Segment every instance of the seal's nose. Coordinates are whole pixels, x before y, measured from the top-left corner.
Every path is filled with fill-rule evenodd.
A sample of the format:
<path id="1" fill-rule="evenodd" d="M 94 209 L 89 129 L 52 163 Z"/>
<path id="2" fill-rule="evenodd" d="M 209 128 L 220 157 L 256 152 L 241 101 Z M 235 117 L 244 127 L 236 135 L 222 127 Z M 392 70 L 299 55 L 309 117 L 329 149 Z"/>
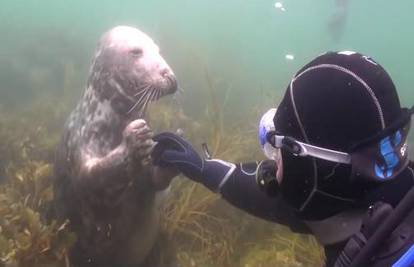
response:
<path id="1" fill-rule="evenodd" d="M 173 76 L 175 75 L 170 75 L 169 74 L 168 79 L 170 83 L 170 86 L 168 91 L 170 91 L 167 93 L 171 94 L 175 93 L 177 91 L 178 87 L 177 81 L 175 77 Z"/>
<path id="2" fill-rule="evenodd" d="M 161 69 L 160 69 L 159 73 L 160 75 L 167 84 L 165 85 L 167 85 L 164 90 L 165 90 L 165 94 L 172 94 L 176 92 L 177 88 L 177 81 L 175 76 L 172 70 L 167 66 Z"/>
<path id="3" fill-rule="evenodd" d="M 163 78 L 164 76 L 164 78 L 170 75 L 171 75 L 171 71 L 167 68 L 163 68 L 165 69 L 162 69 L 160 73 Z"/>

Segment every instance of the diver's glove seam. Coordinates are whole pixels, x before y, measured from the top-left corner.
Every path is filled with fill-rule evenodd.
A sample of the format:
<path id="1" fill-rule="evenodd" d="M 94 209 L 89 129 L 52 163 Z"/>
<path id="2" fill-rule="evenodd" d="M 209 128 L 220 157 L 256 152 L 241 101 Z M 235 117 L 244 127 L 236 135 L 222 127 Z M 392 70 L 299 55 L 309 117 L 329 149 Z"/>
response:
<path id="1" fill-rule="evenodd" d="M 229 168 L 220 179 L 221 179 L 220 182 L 217 187 L 216 191 L 221 192 L 221 189 L 226 183 L 234 172 L 235 168 L 236 170 L 236 165 L 233 163 L 225 161 L 218 159 L 212 159 L 210 160 L 205 160 L 205 162 L 209 162 L 213 163 L 214 162 L 219 164 L 224 167 L 228 167 Z"/>

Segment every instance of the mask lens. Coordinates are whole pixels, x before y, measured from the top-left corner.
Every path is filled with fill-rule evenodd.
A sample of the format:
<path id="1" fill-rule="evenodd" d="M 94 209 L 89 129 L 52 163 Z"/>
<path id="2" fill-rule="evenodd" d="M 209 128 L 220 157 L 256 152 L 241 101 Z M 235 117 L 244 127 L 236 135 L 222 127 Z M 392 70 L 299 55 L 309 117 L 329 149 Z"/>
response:
<path id="1" fill-rule="evenodd" d="M 268 110 L 262 117 L 260 121 L 259 130 L 259 140 L 263 151 L 266 157 L 272 160 L 278 160 L 279 157 L 280 159 L 280 149 L 274 147 L 274 144 L 272 144 L 272 138 L 274 139 L 275 138 L 271 136 L 275 131 L 275 127 L 273 121 L 273 119 L 276 113 L 276 108 L 271 108 L 273 109 Z"/>

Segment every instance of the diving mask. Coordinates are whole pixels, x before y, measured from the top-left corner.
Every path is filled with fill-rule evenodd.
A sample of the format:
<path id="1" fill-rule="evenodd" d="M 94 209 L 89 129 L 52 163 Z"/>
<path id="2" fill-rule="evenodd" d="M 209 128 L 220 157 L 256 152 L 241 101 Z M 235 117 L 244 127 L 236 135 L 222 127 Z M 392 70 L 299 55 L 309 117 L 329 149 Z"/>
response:
<path id="1" fill-rule="evenodd" d="M 281 155 L 280 148 L 276 148 L 270 143 L 269 142 L 267 137 L 269 133 L 274 132 L 275 130 L 273 119 L 275 115 L 277 110 L 276 108 L 272 108 L 267 111 L 262 117 L 260 121 L 259 128 L 259 139 L 261 147 L 265 156 L 269 159 L 276 161 L 280 160 Z"/>
<path id="2" fill-rule="evenodd" d="M 274 130 L 267 131 L 265 144 L 269 144 L 275 149 L 283 149 L 296 156 L 305 157 L 309 156 L 315 158 L 333 162 L 351 165 L 354 177 L 362 176 L 372 181 L 384 181 L 389 180 L 395 177 L 408 165 L 407 138 L 410 127 L 410 118 L 414 112 L 414 108 L 409 109 L 403 108 L 401 118 L 394 124 L 380 132 L 375 136 L 366 140 L 350 151 L 349 153 L 316 146 L 301 142 L 291 137 L 280 135 Z M 265 156 L 269 155 L 264 148 Z"/>

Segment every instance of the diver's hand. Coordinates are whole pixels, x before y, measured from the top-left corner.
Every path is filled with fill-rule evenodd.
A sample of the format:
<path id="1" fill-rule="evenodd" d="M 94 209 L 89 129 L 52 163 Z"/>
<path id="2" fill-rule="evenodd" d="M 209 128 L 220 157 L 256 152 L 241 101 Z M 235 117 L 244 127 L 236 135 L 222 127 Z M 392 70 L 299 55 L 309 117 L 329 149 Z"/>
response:
<path id="1" fill-rule="evenodd" d="M 215 159 L 209 160 L 203 159 L 195 150 L 189 142 L 176 134 L 165 132 L 155 136 L 153 140 L 157 142 L 152 154 L 153 163 L 162 167 L 175 167 L 186 176 L 194 181 L 201 182 L 211 190 L 216 191 L 220 189 L 220 188 L 233 172 L 235 168 L 235 164 Z"/>
<path id="2" fill-rule="evenodd" d="M 155 165 L 158 165 L 162 167 L 176 167 L 181 172 L 185 175 L 194 180 L 198 180 L 201 178 L 204 161 L 203 160 L 188 142 L 179 136 L 172 133 L 165 132 L 157 135 L 152 139 L 157 143 L 152 154 L 152 157 Z"/>

